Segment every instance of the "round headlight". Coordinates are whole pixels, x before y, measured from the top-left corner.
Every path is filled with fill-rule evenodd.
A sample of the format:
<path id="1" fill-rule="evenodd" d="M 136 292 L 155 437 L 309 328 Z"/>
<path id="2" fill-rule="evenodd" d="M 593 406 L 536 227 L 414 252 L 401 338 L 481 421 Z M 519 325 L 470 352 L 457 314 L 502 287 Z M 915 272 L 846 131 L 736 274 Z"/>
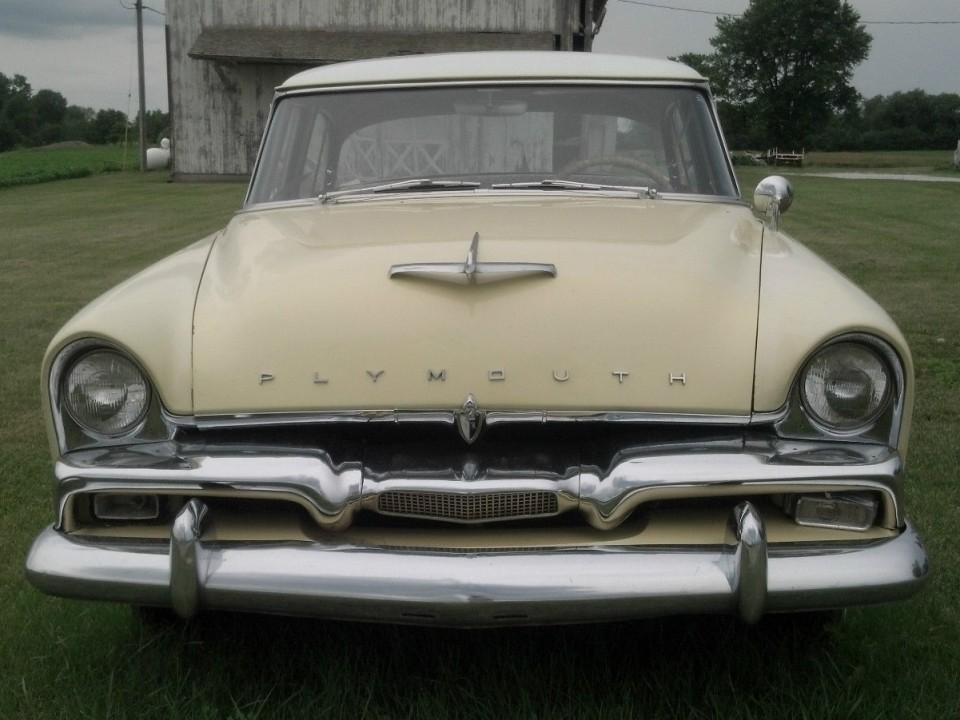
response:
<path id="1" fill-rule="evenodd" d="M 868 346 L 852 342 L 837 342 L 819 351 L 808 363 L 803 373 L 801 385 L 802 399 L 805 407 L 813 419 L 831 428 L 839 430 L 852 430 L 870 423 L 885 409 L 891 396 L 893 384 L 888 366 L 878 354 Z"/>
<path id="2" fill-rule="evenodd" d="M 143 374 L 133 362 L 116 352 L 104 349 L 87 353 L 74 362 L 67 373 L 63 386 L 64 404 L 71 417 L 85 429 L 107 436 L 122 435 L 134 429 L 143 419 L 148 409 L 150 392 L 148 384 Z"/>

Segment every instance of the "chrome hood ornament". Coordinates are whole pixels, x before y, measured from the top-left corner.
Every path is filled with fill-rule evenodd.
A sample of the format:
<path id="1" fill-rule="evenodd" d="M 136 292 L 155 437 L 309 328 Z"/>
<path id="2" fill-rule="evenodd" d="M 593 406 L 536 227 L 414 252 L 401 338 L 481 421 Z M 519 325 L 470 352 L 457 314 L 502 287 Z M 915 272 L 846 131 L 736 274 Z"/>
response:
<path id="1" fill-rule="evenodd" d="M 554 264 L 525 262 L 480 262 L 478 258 L 479 232 L 473 235 L 465 263 L 416 263 L 393 265 L 388 273 L 391 278 L 404 276 L 434 280 L 462 285 L 483 284 L 524 277 L 540 275 L 556 277 L 557 270 Z"/>
<path id="2" fill-rule="evenodd" d="M 485 418 L 485 414 L 479 410 L 477 400 L 473 394 L 468 394 L 463 406 L 455 412 L 456 426 L 463 440 L 468 444 L 473 444 L 479 436 L 482 430 Z"/>

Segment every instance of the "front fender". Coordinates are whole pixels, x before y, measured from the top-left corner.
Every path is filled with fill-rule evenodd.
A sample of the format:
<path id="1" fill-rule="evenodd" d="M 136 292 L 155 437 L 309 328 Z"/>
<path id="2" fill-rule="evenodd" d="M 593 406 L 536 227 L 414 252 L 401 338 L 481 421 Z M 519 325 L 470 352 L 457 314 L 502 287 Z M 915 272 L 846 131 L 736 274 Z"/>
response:
<path id="1" fill-rule="evenodd" d="M 54 359 L 65 346 L 77 340 L 88 338 L 101 339 L 129 353 L 148 375 L 164 407 L 174 414 L 192 414 L 192 337 L 194 304 L 203 270 L 211 248 L 219 233 L 214 233 L 163 259 L 101 295 L 79 311 L 54 336 L 44 355 L 41 374 L 43 410 L 52 452 L 55 458 L 59 455 L 50 399 L 49 376 Z"/>
<path id="2" fill-rule="evenodd" d="M 763 242 L 753 412 L 772 412 L 784 407 L 791 388 L 807 357 L 827 340 L 842 334 L 860 332 L 877 336 L 888 342 L 902 359 L 905 379 L 903 416 L 898 446 L 901 456 L 906 457 L 911 422 L 914 393 L 914 368 L 908 345 L 899 329 L 887 313 L 861 289 L 809 249 L 783 233 L 765 229 Z"/>

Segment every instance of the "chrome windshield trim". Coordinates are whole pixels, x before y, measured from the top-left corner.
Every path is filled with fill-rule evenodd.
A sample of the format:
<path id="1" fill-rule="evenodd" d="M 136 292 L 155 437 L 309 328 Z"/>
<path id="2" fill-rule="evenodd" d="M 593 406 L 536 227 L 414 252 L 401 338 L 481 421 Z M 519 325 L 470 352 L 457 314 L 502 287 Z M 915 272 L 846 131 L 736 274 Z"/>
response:
<path id="1" fill-rule="evenodd" d="M 732 179 L 735 195 L 697 196 L 672 193 L 659 193 L 658 197 L 669 199 L 684 199 L 699 202 L 723 202 L 751 207 L 750 203 L 744 200 L 730 157 L 730 153 L 720 125 L 715 100 L 709 90 L 708 80 L 633 79 L 623 78 L 599 79 L 587 79 L 542 77 L 519 79 L 500 78 L 457 81 L 411 81 L 287 88 L 277 87 L 272 102 L 242 207 L 239 212 L 254 210 L 303 206 L 303 199 L 270 203 L 250 204 L 249 199 L 260 164 L 266 140 L 278 103 L 286 97 L 354 91 L 455 87 L 470 87 L 500 85 L 507 86 L 534 86 L 538 85 L 591 86 L 657 87 L 690 88 L 705 93 L 709 102 L 713 124 L 724 151 L 726 169 Z M 637 190 L 618 191 L 608 190 L 596 194 L 617 197 L 637 197 Z M 368 195 L 358 195 L 340 199 L 339 202 L 370 200 Z M 389 193 L 386 198 L 409 197 L 408 193 Z M 447 191 L 431 191 L 430 196 L 446 196 Z M 570 196 L 565 191 L 550 189 L 551 194 Z M 458 190 L 456 194 L 471 194 L 470 190 Z M 576 194 L 586 194 L 592 191 L 580 190 Z M 537 190 L 538 196 L 542 196 L 545 190 Z M 484 190 L 473 190 L 472 193 L 482 193 Z M 377 199 L 385 199 L 381 194 L 376 195 Z M 521 191 L 514 190 L 507 192 L 517 193 Z"/>
<path id="2" fill-rule="evenodd" d="M 438 199 L 461 198 L 529 198 L 534 197 L 538 199 L 551 198 L 563 199 L 614 198 L 634 200 L 650 200 L 646 195 L 639 196 L 637 190 L 617 190 L 515 189 L 500 189 L 478 188 L 457 190 L 435 190 L 427 193 L 391 192 L 364 193 L 336 198 L 336 205 L 381 201 L 423 202 Z M 699 203 L 719 203 L 749 208 L 750 204 L 738 197 L 702 195 L 675 193 L 657 193 L 657 200 L 694 202 Z M 279 209 L 311 207 L 321 207 L 322 203 L 315 198 L 311 198 L 250 204 L 236 211 L 237 214 Z"/>
<path id="3" fill-rule="evenodd" d="M 455 423 L 456 411 L 452 410 L 335 410 L 329 411 L 202 415 L 166 415 L 167 420 L 177 426 L 210 429 L 242 427 L 340 423 L 438 423 L 451 425 Z M 526 411 L 522 410 L 491 410 L 486 412 L 486 424 L 525 423 L 582 422 L 696 424 L 735 426 L 748 426 L 751 422 L 750 414 L 716 414 L 670 413 L 635 411 L 573 410 Z"/>

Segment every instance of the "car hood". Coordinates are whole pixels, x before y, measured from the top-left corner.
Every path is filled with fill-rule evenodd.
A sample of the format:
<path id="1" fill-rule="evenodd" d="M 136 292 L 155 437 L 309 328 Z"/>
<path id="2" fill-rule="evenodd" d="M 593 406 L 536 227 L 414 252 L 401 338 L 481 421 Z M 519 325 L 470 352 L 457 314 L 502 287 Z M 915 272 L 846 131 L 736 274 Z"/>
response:
<path id="1" fill-rule="evenodd" d="M 751 410 L 762 228 L 746 208 L 735 203 L 557 196 L 420 197 L 268 209 L 237 214 L 213 247 L 199 288 L 194 319 L 194 409 L 198 415 L 331 410 L 455 409 L 471 394 L 482 408 L 542 411 L 635 411 L 745 415 Z M 437 277 L 389 276 L 395 263 L 465 263 L 475 233 L 478 261 L 553 263 L 558 273 L 504 279 L 498 282 L 454 284 Z"/>

